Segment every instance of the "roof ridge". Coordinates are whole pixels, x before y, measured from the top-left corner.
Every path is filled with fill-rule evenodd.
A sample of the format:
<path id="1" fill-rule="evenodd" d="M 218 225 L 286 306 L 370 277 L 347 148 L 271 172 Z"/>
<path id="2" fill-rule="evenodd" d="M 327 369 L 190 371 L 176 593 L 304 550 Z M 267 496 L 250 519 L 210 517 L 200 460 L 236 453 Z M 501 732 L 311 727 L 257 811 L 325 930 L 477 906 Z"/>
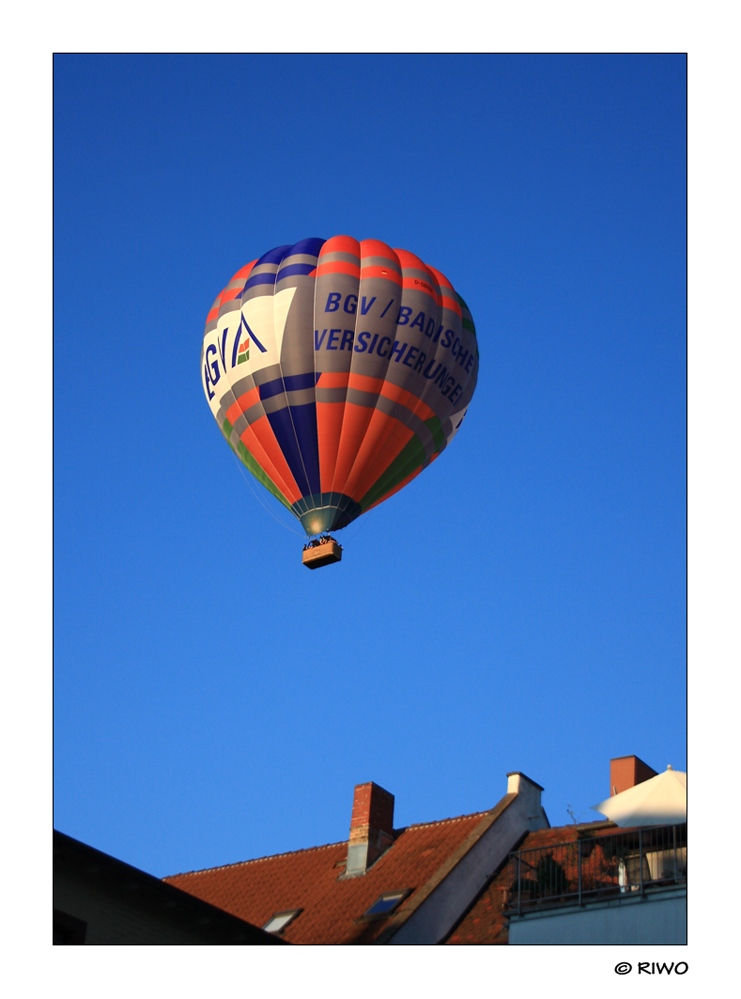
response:
<path id="1" fill-rule="evenodd" d="M 414 823 L 405 827 L 405 831 L 415 829 L 427 828 L 433 826 L 460 821 L 466 819 L 482 816 L 490 812 L 491 808 L 481 811 L 448 818 L 424 823 Z"/>
<path id="2" fill-rule="evenodd" d="M 177 873 L 172 875 L 168 875 L 161 880 L 168 881 L 174 878 L 189 876 L 248 865 L 287 856 L 321 850 L 336 846 L 345 845 L 347 841 L 344 840 L 312 847 L 298 849 L 277 854 L 268 855 L 256 858 L 252 858 L 244 861 L 221 865 L 217 865 L 213 867 Z"/>
<path id="3" fill-rule="evenodd" d="M 336 841 L 336 842 L 263 856 L 242 861 L 168 875 L 161 880 L 167 881 L 171 879 L 229 869 L 294 855 L 326 849 L 347 844 L 347 840 Z M 429 822 L 415 823 L 402 827 L 401 832 L 423 829 L 482 816 L 489 813 L 491 809 L 481 811 Z"/>

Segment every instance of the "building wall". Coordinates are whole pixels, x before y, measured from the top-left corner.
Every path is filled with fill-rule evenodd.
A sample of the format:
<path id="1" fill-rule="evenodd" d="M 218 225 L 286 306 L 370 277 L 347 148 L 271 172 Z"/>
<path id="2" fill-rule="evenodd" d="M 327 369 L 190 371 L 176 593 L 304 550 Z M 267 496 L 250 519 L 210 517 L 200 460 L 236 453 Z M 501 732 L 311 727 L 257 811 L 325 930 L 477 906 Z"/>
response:
<path id="1" fill-rule="evenodd" d="M 204 928 L 194 923 L 192 927 L 172 923 L 169 910 L 145 906 L 137 896 L 136 890 L 132 886 L 130 902 L 121 897 L 120 893 L 105 890 L 97 886 L 83 883 L 78 878 L 57 874 L 54 885 L 54 905 L 56 909 L 81 920 L 87 924 L 85 944 L 195 944 L 204 942 Z"/>
<path id="2" fill-rule="evenodd" d="M 512 916 L 509 925 L 509 945 L 576 944 L 671 944 L 684 945 L 687 941 L 687 929 L 686 888 L 673 890 L 666 890 L 633 898 L 561 908 L 542 914 L 531 913 L 521 916 Z"/>
<path id="3" fill-rule="evenodd" d="M 285 945 L 282 940 L 146 873 L 55 830 L 54 834 L 53 937 L 55 944 L 274 944 Z"/>
<path id="4" fill-rule="evenodd" d="M 541 787 L 520 774 L 508 775 L 508 792 L 495 809 L 495 820 L 481 837 L 456 863 L 447 875 L 422 902 L 388 942 L 392 944 L 435 944 L 444 940 L 491 875 L 503 862 L 525 832 L 549 826 L 541 805 Z"/>

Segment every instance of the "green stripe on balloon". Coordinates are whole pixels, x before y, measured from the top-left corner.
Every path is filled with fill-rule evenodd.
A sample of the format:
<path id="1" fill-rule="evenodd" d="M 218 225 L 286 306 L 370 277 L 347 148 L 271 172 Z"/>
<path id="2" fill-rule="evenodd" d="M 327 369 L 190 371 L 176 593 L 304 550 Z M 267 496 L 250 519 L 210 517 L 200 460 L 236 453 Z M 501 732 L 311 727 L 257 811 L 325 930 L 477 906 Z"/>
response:
<path id="1" fill-rule="evenodd" d="M 267 489 L 285 506 L 290 510 L 291 504 L 269 477 L 248 451 L 240 439 L 237 449 L 237 454 L 243 463 L 256 479 Z"/>
<path id="2" fill-rule="evenodd" d="M 241 440 L 240 440 L 236 449 L 236 453 L 242 462 L 256 479 L 278 499 L 286 508 L 291 509 L 291 504 L 269 477 L 249 452 Z M 230 437 L 233 427 L 229 420 L 225 419 L 221 429 L 230 447 L 234 450 Z"/>
<path id="3" fill-rule="evenodd" d="M 397 485 L 416 468 L 424 464 L 426 457 L 423 445 L 419 438 L 415 435 L 408 443 L 392 463 L 360 501 L 361 509 L 365 511 L 384 495 Z"/>
<path id="4" fill-rule="evenodd" d="M 476 332 L 470 310 L 463 299 L 460 294 L 456 293 L 460 306 L 466 312 L 462 317 L 462 326 L 476 337 Z"/>
<path id="5" fill-rule="evenodd" d="M 360 505 L 364 511 L 376 502 L 415 471 L 428 463 L 432 456 L 428 459 L 422 441 L 415 435 L 361 500 Z M 435 448 L 433 456 L 445 447 L 445 437 L 439 417 L 434 416 L 424 422 L 432 434 Z"/>
<path id="6" fill-rule="evenodd" d="M 433 440 L 435 447 L 435 452 L 440 450 L 445 440 L 445 436 L 442 428 L 442 424 L 440 420 L 436 415 L 424 422 L 430 430 L 433 436 Z"/>

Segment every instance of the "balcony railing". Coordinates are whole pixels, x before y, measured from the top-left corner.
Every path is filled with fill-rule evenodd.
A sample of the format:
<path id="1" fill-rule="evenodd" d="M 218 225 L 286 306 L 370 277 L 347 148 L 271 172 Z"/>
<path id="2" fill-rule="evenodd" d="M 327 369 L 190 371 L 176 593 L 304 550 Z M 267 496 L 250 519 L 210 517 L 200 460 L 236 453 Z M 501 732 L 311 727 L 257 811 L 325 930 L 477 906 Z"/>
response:
<path id="1" fill-rule="evenodd" d="M 539 848 L 515 851 L 510 854 L 506 908 L 510 914 L 523 914 L 556 906 L 583 904 L 592 901 L 620 898 L 686 884 L 687 849 L 686 844 L 686 824 L 612 831 L 590 836 L 579 832 L 575 840 Z"/>

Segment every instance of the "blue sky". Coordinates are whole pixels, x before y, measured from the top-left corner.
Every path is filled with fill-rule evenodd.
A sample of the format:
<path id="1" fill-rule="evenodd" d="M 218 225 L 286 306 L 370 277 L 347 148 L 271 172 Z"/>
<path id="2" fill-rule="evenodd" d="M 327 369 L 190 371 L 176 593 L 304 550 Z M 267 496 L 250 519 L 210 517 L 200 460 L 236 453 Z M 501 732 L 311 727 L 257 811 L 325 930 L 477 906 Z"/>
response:
<path id="1" fill-rule="evenodd" d="M 552 825 L 600 817 L 588 807 L 608 795 L 609 757 L 635 753 L 657 769 L 686 769 L 685 742 L 685 120 L 684 56 L 503 56 L 62 56 L 55 59 L 54 619 L 55 828 L 160 876 L 338 840 L 348 835 L 353 784 L 373 779 L 395 794 L 397 826 L 490 808 L 506 792 L 506 772 L 519 769 L 544 786 L 544 804 Z M 212 301 L 236 269 L 274 246 L 341 233 L 409 249 L 450 278 L 475 316 L 481 360 L 478 387 L 463 427 L 449 449 L 406 489 L 341 533 L 343 562 L 314 573 L 302 568 L 300 527 L 242 474 L 208 410 L 197 369 L 203 326 Z"/>

